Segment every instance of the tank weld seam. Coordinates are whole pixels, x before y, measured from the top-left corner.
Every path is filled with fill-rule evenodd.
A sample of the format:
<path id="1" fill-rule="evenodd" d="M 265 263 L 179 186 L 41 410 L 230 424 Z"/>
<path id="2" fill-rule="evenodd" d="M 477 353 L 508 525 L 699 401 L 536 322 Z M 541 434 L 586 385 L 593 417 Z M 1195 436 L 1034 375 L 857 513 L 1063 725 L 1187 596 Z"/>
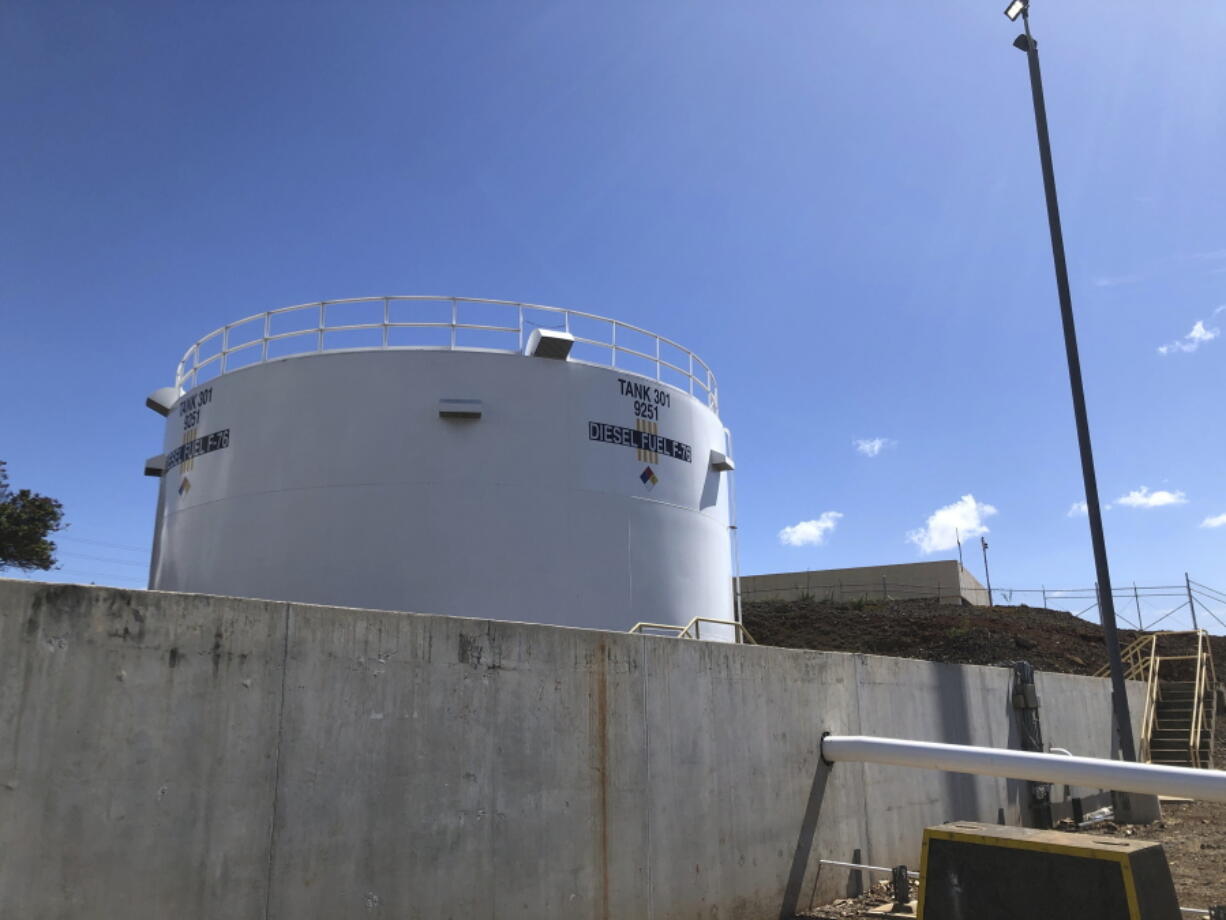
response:
<path id="1" fill-rule="evenodd" d="M 168 518 L 182 513 L 214 504 L 236 500 L 284 493 L 351 488 L 399 486 L 405 485 L 420 486 L 446 485 L 446 481 L 432 480 L 413 480 L 405 481 L 317 484 L 230 494 L 220 498 L 195 503 L 188 507 L 175 509 L 166 513 Z M 638 501 L 662 505 L 694 513 L 703 514 L 703 509 L 697 509 L 681 504 L 647 496 L 628 495 L 596 489 L 575 488 L 568 491 L 599 495 L 613 495 Z M 520 484 L 507 482 L 494 484 L 520 488 Z"/>

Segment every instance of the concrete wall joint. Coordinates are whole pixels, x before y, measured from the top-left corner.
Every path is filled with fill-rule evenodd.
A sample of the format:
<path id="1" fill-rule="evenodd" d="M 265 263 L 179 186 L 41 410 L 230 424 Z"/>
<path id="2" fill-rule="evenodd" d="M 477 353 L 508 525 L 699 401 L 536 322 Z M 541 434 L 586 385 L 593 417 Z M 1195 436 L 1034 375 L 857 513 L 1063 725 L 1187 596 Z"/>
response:
<path id="1" fill-rule="evenodd" d="M 281 752 L 284 723 L 290 633 L 293 616 L 293 606 L 285 603 L 283 610 L 282 648 L 281 652 L 280 685 L 273 750 L 272 802 L 270 810 L 268 832 L 268 850 L 266 868 L 266 891 L 264 909 L 264 920 L 270 920 L 272 899 L 276 849 L 276 828 L 279 815 Z"/>

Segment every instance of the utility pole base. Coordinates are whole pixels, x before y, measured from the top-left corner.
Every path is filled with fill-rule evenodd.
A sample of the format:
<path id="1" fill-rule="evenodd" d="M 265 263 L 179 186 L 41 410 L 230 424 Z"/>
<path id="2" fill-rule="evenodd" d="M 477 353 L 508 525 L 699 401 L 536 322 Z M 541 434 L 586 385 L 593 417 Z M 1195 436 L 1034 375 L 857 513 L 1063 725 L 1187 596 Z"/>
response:
<path id="1" fill-rule="evenodd" d="M 1126 792 L 1111 792 L 1114 822 L 1122 824 L 1151 824 L 1161 819 L 1162 815 L 1160 804 L 1157 796 Z"/>

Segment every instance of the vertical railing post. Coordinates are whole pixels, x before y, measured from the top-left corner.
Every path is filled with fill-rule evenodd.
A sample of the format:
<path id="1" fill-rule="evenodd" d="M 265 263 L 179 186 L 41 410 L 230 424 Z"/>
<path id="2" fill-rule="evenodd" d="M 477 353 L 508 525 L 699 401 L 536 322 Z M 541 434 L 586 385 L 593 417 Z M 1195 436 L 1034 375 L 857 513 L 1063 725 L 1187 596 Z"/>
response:
<path id="1" fill-rule="evenodd" d="M 271 312 L 264 313 L 264 321 L 263 336 L 261 354 L 261 361 L 265 363 L 268 359 L 269 345 L 269 340 L 271 333 Z"/>
<path id="2" fill-rule="evenodd" d="M 1133 583 L 1134 598 L 1136 606 L 1138 630 L 1143 630 L 1143 622 L 1138 590 L 1135 581 Z"/>
<path id="3" fill-rule="evenodd" d="M 522 354 L 525 346 L 524 337 L 524 318 L 523 303 L 517 304 L 518 347 L 517 351 Z"/>
<path id="4" fill-rule="evenodd" d="M 326 320 L 326 309 L 325 302 L 319 302 L 319 316 L 317 336 L 317 351 L 321 353 L 324 349 L 324 332 Z"/>
<path id="5" fill-rule="evenodd" d="M 452 308 L 451 313 L 450 346 L 451 350 L 455 350 L 457 343 L 458 307 L 457 299 L 453 297 L 451 300 Z"/>
<path id="6" fill-rule="evenodd" d="M 228 356 L 228 342 L 230 327 L 228 324 L 223 328 L 220 359 L 219 360 L 219 375 L 226 373 L 226 368 Z"/>
<path id="7" fill-rule="evenodd" d="M 390 341 L 390 299 L 385 297 L 383 300 L 382 348 L 388 348 Z"/>

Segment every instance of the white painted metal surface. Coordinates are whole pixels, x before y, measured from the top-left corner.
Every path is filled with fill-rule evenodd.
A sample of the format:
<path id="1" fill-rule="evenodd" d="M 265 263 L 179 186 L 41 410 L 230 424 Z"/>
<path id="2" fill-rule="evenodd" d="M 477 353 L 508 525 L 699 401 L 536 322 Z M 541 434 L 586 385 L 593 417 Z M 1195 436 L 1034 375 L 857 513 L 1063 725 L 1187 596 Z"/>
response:
<path id="1" fill-rule="evenodd" d="M 176 370 L 176 384 L 182 391 L 236 369 L 290 355 L 369 348 L 478 351 L 522 354 L 528 337 L 537 329 L 557 329 L 571 336 L 579 347 L 571 361 L 625 369 L 680 387 L 718 411 L 717 385 L 711 369 L 696 355 L 675 342 L 635 326 L 593 314 L 556 307 L 499 300 L 421 295 L 399 295 L 322 301 L 281 308 L 249 316 L 211 332 L 187 349 Z"/>
<path id="2" fill-rule="evenodd" d="M 822 757 L 829 762 L 866 762 L 1079 786 L 1145 794 L 1181 796 L 1206 801 L 1226 802 L 1226 772 L 1033 752 L 865 736 L 827 736 L 822 739 Z"/>
<path id="3" fill-rule="evenodd" d="M 673 356 L 665 339 L 631 348 L 624 324 L 612 326 L 619 344 L 607 351 L 618 366 L 526 356 L 517 344 L 536 307 L 509 304 L 518 320 L 507 348 L 467 346 L 462 335 L 484 324 L 417 325 L 392 311 L 398 302 L 420 307 L 418 300 L 384 298 L 352 302 L 394 322 L 375 324 L 373 344 L 278 358 L 273 312 L 259 317 L 260 338 L 248 347 L 234 344 L 235 323 L 222 332 L 215 357 L 204 357 L 210 336 L 190 349 L 177 378 L 190 385 L 167 417 L 158 525 L 149 585 L 158 589 L 616 629 L 644 620 L 684 624 L 697 615 L 729 619 L 732 615 L 728 472 L 711 468 L 711 453 L 731 454 L 715 405 L 715 380 L 701 360 Z M 442 331 L 442 344 L 397 346 L 392 333 L 406 329 Z M 577 351 L 592 338 L 579 328 L 583 314 L 557 310 L 549 318 L 567 324 Z M 443 413 L 439 405 L 480 406 L 479 413 Z M 260 358 L 237 370 L 236 355 Z M 307 334 L 316 344 L 327 337 L 314 327 Z M 226 372 L 200 383 L 208 369 Z M 622 367 L 634 359 L 641 374 Z"/>

